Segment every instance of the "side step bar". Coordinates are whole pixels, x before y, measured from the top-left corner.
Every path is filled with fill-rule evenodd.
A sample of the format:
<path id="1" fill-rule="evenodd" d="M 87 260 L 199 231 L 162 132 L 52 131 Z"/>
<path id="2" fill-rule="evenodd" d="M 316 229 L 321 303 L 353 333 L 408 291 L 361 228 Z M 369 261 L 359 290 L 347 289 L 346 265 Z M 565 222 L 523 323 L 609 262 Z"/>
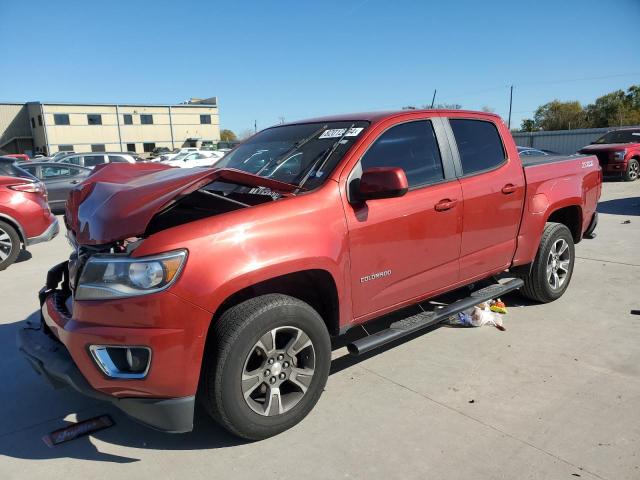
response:
<path id="1" fill-rule="evenodd" d="M 347 345 L 348 351 L 353 355 L 360 355 L 391 342 L 437 324 L 453 315 L 473 307 L 478 304 L 503 295 L 509 292 L 520 289 L 525 283 L 520 279 L 514 279 L 502 284 L 497 283 L 471 293 L 469 297 L 458 300 L 442 308 L 429 312 L 422 312 L 393 323 L 386 329 L 359 339 Z"/>

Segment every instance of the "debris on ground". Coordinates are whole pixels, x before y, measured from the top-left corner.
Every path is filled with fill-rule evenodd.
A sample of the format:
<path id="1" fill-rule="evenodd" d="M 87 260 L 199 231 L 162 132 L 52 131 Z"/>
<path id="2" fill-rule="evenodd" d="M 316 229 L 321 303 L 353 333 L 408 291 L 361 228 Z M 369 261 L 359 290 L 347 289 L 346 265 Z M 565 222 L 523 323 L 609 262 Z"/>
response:
<path id="1" fill-rule="evenodd" d="M 631 220 L 627 220 L 629 219 L 625 220 L 622 222 L 620 223 L 625 224 L 630 224 L 631 222 Z"/>
<path id="2" fill-rule="evenodd" d="M 461 312 L 448 318 L 446 322 L 447 325 L 461 327 L 478 327 L 487 325 L 495 327 L 502 331 L 506 330 L 502 321 L 502 315 L 507 314 L 507 309 L 505 304 L 500 299 L 484 302 L 476 306 L 469 310 Z"/>
<path id="3" fill-rule="evenodd" d="M 110 427 L 115 424 L 109 415 L 102 415 L 100 416 L 85 420 L 68 426 L 54 431 L 42 438 L 45 444 L 50 448 L 62 443 L 70 441 L 75 439 Z"/>

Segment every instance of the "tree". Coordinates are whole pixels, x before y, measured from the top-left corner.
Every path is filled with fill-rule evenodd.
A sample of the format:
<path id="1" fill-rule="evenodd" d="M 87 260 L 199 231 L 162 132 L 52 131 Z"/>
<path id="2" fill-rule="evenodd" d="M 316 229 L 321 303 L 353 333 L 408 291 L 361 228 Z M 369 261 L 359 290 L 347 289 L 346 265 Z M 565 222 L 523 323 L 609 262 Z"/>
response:
<path id="1" fill-rule="evenodd" d="M 228 129 L 222 129 L 220 133 L 220 137 L 221 141 L 228 142 L 237 140 L 237 138 L 236 134 L 232 131 Z"/>
<path id="2" fill-rule="evenodd" d="M 239 138 L 240 140 L 244 140 L 250 137 L 255 133 L 253 129 L 245 129 L 239 133 Z"/>
<path id="3" fill-rule="evenodd" d="M 590 126 L 595 128 L 628 125 L 634 125 L 640 123 L 640 85 L 634 85 L 628 88 L 626 93 L 622 90 L 615 91 L 597 98 L 595 102 L 586 107 L 586 114 Z"/>
<path id="4" fill-rule="evenodd" d="M 457 110 L 462 109 L 462 106 L 459 104 L 450 104 L 446 103 L 444 104 L 438 104 L 434 107 L 437 109 Z"/>
<path id="5" fill-rule="evenodd" d="M 536 127 L 543 130 L 561 130 L 581 128 L 587 128 L 586 113 L 579 101 L 573 101 L 563 102 L 559 100 L 554 100 L 539 107 L 536 111 L 534 117 Z"/>
<path id="6" fill-rule="evenodd" d="M 523 119 L 522 122 L 520 130 L 524 132 L 532 132 L 538 130 L 536 126 L 535 121 L 532 119 Z"/>
<path id="7" fill-rule="evenodd" d="M 494 113 L 495 111 L 495 109 L 491 107 L 487 106 L 483 106 L 481 110 L 484 112 L 489 113 Z"/>

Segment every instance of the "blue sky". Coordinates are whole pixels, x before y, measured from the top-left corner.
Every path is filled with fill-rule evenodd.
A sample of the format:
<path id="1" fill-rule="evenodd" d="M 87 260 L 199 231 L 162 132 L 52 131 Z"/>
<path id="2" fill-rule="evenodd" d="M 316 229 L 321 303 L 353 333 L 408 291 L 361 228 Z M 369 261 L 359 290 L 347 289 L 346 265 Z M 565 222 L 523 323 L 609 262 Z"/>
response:
<path id="1" fill-rule="evenodd" d="M 136 102 L 175 103 L 192 97 L 219 96 L 221 127 L 241 131 L 252 127 L 255 119 L 260 129 L 279 122 L 280 116 L 288 120 L 341 112 L 389 109 L 430 103 L 434 88 L 438 90 L 436 102 L 459 103 L 465 108 L 479 109 L 486 105 L 505 117 L 508 110 L 508 85 L 515 85 L 512 124 L 518 125 L 523 117 L 531 116 L 536 107 L 555 98 L 591 102 L 599 95 L 640 82 L 640 0 L 470 1 L 365 0 L 312 2 L 300 1 L 126 1 L 112 0 L 104 2 L 0 0 L 0 101 Z"/>

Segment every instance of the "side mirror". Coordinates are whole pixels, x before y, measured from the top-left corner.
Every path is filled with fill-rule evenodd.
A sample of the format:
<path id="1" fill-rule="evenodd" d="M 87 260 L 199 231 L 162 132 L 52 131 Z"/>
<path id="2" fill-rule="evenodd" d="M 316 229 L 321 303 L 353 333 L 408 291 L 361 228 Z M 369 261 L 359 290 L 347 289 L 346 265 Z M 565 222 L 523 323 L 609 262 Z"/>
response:
<path id="1" fill-rule="evenodd" d="M 368 169 L 363 172 L 356 190 L 356 194 L 357 200 L 363 201 L 377 199 L 391 198 L 400 197 L 406 194 L 408 190 L 408 182 L 404 170 L 399 167 L 377 167 Z"/>

